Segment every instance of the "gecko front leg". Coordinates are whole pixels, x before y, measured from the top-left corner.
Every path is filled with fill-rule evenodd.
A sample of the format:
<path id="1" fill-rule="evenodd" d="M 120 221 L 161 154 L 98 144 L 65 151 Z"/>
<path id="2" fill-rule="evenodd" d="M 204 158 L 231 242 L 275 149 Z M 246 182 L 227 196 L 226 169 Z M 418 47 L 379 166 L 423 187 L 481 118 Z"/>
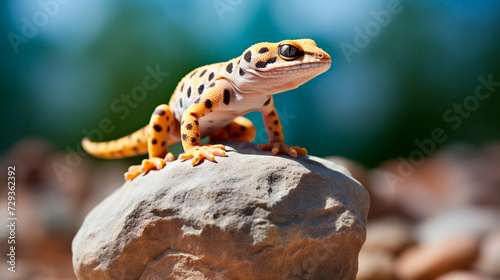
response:
<path id="1" fill-rule="evenodd" d="M 151 170 L 160 170 L 164 168 L 167 162 L 170 162 L 174 160 L 174 156 L 168 150 L 169 133 L 174 121 L 173 115 L 168 105 L 162 104 L 157 107 L 151 116 L 150 123 L 147 129 L 142 132 L 147 133 L 148 149 L 149 158 L 142 161 L 141 165 L 137 165 L 131 166 L 124 176 L 126 180 L 132 180 L 141 174 L 145 174 Z"/>
<path id="2" fill-rule="evenodd" d="M 226 154 L 224 145 L 213 145 L 200 143 L 200 134 L 199 119 L 209 114 L 220 105 L 219 103 L 223 100 L 224 96 L 229 94 L 232 89 L 231 85 L 228 81 L 221 79 L 213 82 L 201 96 L 190 106 L 183 113 L 181 124 L 181 137 L 183 148 L 186 153 L 179 155 L 180 160 L 193 158 L 192 165 L 196 165 L 205 159 L 212 161 L 215 161 L 215 156 L 224 157 Z"/>
<path id="3" fill-rule="evenodd" d="M 278 115 L 274 106 L 274 101 L 271 95 L 265 103 L 262 109 L 260 110 L 263 116 L 264 123 L 269 140 L 269 144 L 259 144 L 258 148 L 262 150 L 271 150 L 273 155 L 282 154 L 286 154 L 294 158 L 298 155 L 307 156 L 307 149 L 294 146 L 289 146 L 284 143 L 284 137 L 281 123 L 279 119 Z"/>

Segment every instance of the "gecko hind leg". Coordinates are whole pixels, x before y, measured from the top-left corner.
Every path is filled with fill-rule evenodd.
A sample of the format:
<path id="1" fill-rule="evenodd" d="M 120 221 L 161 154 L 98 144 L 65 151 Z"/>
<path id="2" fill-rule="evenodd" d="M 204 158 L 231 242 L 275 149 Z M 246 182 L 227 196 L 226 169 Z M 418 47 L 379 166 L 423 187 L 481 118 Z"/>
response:
<path id="1" fill-rule="evenodd" d="M 231 140 L 238 141 L 247 142 L 251 142 L 255 139 L 256 135 L 256 129 L 252 122 L 248 119 L 244 117 L 241 116 L 237 117 L 230 123 L 224 127 L 216 131 L 209 136 L 209 142 L 219 142 Z"/>
<path id="2" fill-rule="evenodd" d="M 172 162 L 174 159 L 173 153 L 168 152 L 168 145 L 169 133 L 174 121 L 173 115 L 168 106 L 169 105 L 161 104 L 154 111 L 147 129 L 148 133 L 148 150 L 149 158 L 142 161 L 141 165 L 137 165 L 131 166 L 124 176 L 126 180 L 132 180 L 141 174 L 145 174 L 151 170 L 160 170 L 164 168 L 167 162 Z"/>

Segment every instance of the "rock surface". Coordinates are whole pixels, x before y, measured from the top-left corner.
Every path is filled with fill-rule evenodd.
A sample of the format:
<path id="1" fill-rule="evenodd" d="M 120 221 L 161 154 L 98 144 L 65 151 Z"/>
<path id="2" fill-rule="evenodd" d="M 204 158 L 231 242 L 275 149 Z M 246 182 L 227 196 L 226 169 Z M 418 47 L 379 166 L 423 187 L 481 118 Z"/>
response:
<path id="1" fill-rule="evenodd" d="M 228 157 L 216 159 L 218 163 L 206 162 L 192 168 L 190 161 L 169 163 L 162 171 L 154 171 L 125 184 L 108 197 L 89 213 L 72 243 L 74 269 L 78 279 L 308 279 L 355 279 L 357 270 L 357 257 L 365 238 L 365 226 L 369 203 L 368 192 L 352 178 L 346 169 L 332 162 L 313 157 L 301 157 L 294 159 L 283 156 L 273 156 L 267 151 L 258 151 L 253 144 L 228 142 Z"/>

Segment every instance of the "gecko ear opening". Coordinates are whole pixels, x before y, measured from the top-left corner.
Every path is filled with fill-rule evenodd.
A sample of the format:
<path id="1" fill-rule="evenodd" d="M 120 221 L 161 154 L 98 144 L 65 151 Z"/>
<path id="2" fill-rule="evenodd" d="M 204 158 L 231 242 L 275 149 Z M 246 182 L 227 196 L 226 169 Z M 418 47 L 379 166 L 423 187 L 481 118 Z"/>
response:
<path id="1" fill-rule="evenodd" d="M 303 55 L 304 53 L 296 47 L 294 45 L 288 44 L 283 44 L 278 47 L 278 53 L 281 58 L 285 60 L 293 60 Z"/>

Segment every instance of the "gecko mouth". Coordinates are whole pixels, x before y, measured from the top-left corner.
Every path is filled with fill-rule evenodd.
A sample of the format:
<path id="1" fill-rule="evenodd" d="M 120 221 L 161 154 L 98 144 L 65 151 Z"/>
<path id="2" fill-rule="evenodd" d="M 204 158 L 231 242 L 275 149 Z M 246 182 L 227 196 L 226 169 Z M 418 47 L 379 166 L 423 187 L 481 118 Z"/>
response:
<path id="1" fill-rule="evenodd" d="M 297 63 L 288 63 L 287 66 L 280 66 L 271 68 L 261 69 L 251 69 L 250 71 L 254 73 L 257 76 L 262 77 L 273 76 L 280 77 L 283 75 L 298 74 L 306 72 L 317 73 L 318 74 L 327 71 L 331 65 L 331 61 L 326 61 L 324 62 L 319 62 Z"/>
<path id="2" fill-rule="evenodd" d="M 322 67 L 328 65 L 328 66 L 332 63 L 328 62 L 315 62 L 313 63 L 304 63 L 293 65 L 282 67 L 278 67 L 270 69 L 268 70 L 271 71 L 286 71 L 304 69 L 311 68 L 315 68 Z"/>

